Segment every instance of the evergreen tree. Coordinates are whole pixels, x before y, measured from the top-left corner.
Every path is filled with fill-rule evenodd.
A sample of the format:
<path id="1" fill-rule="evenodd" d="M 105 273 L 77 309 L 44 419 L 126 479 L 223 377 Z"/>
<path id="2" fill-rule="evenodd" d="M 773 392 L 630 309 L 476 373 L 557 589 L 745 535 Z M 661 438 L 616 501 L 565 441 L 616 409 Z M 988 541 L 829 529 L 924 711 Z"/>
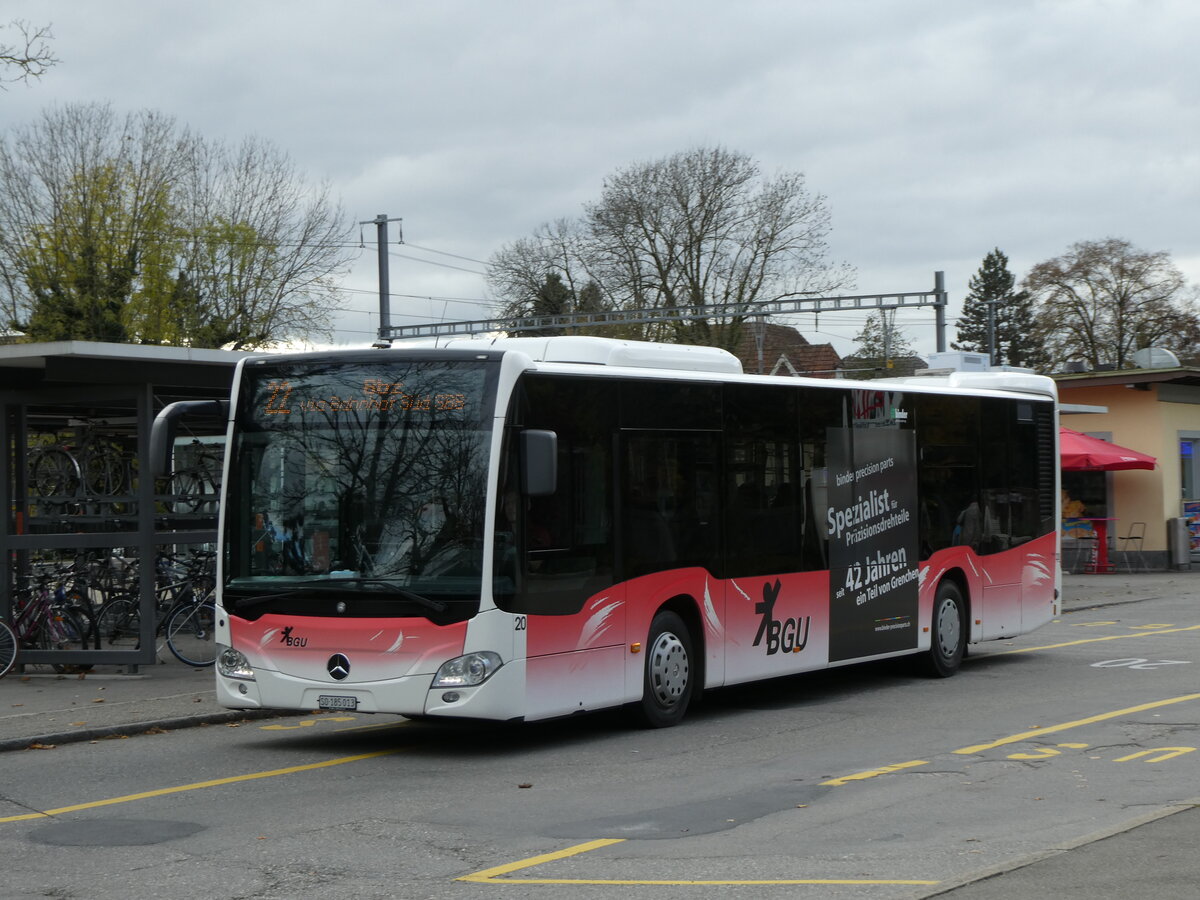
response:
<path id="1" fill-rule="evenodd" d="M 894 324 L 894 310 L 879 310 L 869 315 L 862 330 L 855 336 L 856 352 L 844 360 L 854 378 L 873 378 L 901 374 L 895 370 L 896 360 L 906 360 L 915 354 L 907 336 Z"/>
<path id="2" fill-rule="evenodd" d="M 1009 365 L 1040 369 L 1046 364 L 1045 354 L 1034 328 L 1034 306 L 1032 296 L 1026 291 L 1014 291 L 1015 279 L 1008 269 L 1008 257 L 997 248 L 987 254 L 979 270 L 969 281 L 969 290 L 957 328 L 958 340 L 950 345 L 955 350 L 986 353 L 992 350 L 992 362 L 997 365 Z M 994 319 L 991 324 L 994 336 L 989 336 L 989 310 L 993 310 Z"/>
<path id="3" fill-rule="evenodd" d="M 553 316 L 573 312 L 574 294 L 565 283 L 558 272 L 551 271 L 546 274 L 544 279 L 531 296 L 525 310 L 519 314 L 530 317 Z M 513 332 L 518 336 L 547 336 L 563 334 L 562 328 Z"/>

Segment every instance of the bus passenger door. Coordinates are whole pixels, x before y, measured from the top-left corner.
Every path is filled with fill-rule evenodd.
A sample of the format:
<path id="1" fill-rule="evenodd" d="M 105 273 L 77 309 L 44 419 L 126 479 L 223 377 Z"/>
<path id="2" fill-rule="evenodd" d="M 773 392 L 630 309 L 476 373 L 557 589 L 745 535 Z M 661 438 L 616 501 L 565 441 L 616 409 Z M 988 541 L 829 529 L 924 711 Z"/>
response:
<path id="1" fill-rule="evenodd" d="M 658 431 L 626 430 L 620 437 L 619 537 L 619 569 L 627 589 L 629 642 L 644 641 L 654 614 L 663 603 L 680 597 L 695 613 L 688 623 L 702 633 L 692 635 L 694 643 L 704 642 L 706 683 L 720 683 L 723 679 L 724 583 L 721 579 L 721 544 L 719 483 L 720 437 L 716 431 Z M 635 677 L 631 666 L 627 677 Z"/>

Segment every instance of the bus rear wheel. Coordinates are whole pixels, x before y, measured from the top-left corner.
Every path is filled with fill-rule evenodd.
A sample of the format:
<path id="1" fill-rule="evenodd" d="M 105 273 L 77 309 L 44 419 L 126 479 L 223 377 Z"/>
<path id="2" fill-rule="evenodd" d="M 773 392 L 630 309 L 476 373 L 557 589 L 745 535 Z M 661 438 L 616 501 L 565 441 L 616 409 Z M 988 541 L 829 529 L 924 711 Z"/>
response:
<path id="1" fill-rule="evenodd" d="M 661 611 L 653 618 L 646 643 L 643 696 L 638 711 L 641 722 L 647 726 L 656 728 L 673 726 L 679 723 L 685 714 L 693 692 L 693 643 L 688 628 L 679 615 L 670 611 Z"/>
<path id="2" fill-rule="evenodd" d="M 935 597 L 932 618 L 932 638 L 931 647 L 925 661 L 925 668 L 930 675 L 937 677 L 950 677 L 957 672 L 965 655 L 967 640 L 967 625 L 966 604 L 959 586 L 952 581 L 946 580 L 940 583 Z"/>

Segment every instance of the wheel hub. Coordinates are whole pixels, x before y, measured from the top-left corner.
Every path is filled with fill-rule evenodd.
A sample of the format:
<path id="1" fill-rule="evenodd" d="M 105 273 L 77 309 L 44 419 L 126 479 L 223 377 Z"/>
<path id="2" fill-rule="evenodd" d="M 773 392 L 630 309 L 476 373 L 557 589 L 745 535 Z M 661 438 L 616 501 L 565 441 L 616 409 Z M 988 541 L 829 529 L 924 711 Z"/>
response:
<path id="1" fill-rule="evenodd" d="M 672 706 L 680 700 L 688 684 L 689 670 L 686 648 L 676 635 L 669 633 L 662 633 L 651 650 L 650 669 L 650 678 L 655 698 L 662 706 Z"/>

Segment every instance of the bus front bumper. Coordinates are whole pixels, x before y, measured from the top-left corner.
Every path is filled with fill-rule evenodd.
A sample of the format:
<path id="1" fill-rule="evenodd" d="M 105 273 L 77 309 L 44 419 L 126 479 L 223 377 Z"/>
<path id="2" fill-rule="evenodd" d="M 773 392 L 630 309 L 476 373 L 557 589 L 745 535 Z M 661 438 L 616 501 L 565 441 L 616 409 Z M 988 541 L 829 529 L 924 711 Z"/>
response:
<path id="1" fill-rule="evenodd" d="M 523 701 L 525 691 L 525 660 L 515 660 L 502 665 L 485 683 L 471 687 L 432 688 L 433 674 L 411 675 L 395 679 L 353 683 L 319 682 L 272 670 L 256 669 L 253 679 L 233 678 L 216 673 L 217 700 L 224 707 L 235 709 L 279 709 L 303 712 L 318 710 L 507 721 L 525 716 Z"/>

